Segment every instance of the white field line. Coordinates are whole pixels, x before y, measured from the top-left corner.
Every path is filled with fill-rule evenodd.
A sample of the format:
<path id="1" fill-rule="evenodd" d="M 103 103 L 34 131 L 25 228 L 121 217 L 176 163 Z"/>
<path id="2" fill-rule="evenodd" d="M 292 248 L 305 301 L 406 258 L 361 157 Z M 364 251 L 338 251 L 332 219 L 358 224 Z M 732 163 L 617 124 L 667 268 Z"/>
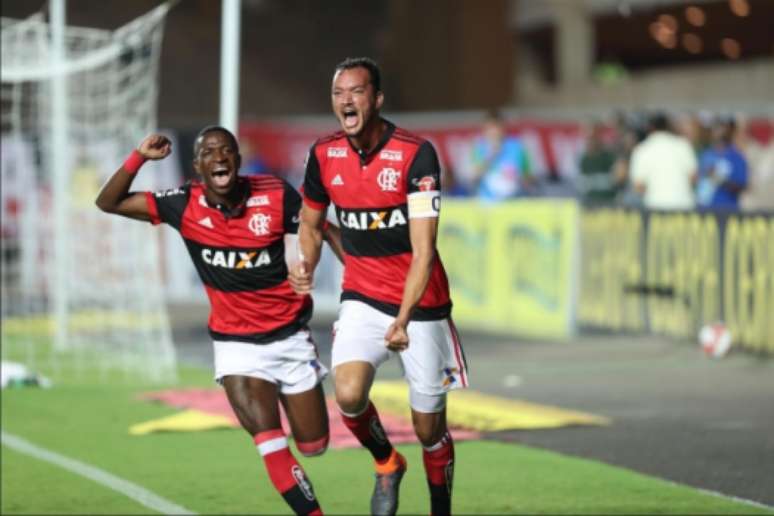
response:
<path id="1" fill-rule="evenodd" d="M 770 510 L 774 510 L 773 506 L 766 505 L 766 504 L 743 498 L 731 495 L 724 494 L 719 492 L 701 488 L 694 488 L 701 492 L 713 496 L 733 501 L 757 508 Z"/>
<path id="2" fill-rule="evenodd" d="M 194 515 L 195 513 L 159 496 L 145 488 L 95 467 L 64 456 L 37 446 L 21 438 L 1 431 L 0 438 L 1 444 L 16 451 L 53 464 L 78 475 L 85 477 L 95 482 L 120 493 L 146 507 L 164 514 L 177 514 Z"/>

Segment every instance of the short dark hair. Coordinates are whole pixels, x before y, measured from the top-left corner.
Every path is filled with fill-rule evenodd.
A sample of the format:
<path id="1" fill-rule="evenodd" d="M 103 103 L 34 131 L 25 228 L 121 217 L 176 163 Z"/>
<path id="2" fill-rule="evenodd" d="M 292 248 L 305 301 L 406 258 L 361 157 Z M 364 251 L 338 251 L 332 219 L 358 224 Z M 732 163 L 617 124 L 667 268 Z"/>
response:
<path id="1" fill-rule="evenodd" d="M 715 124 L 721 126 L 725 129 L 732 132 L 736 130 L 737 124 L 735 117 L 728 115 L 722 115 L 715 118 Z"/>
<path id="2" fill-rule="evenodd" d="M 351 69 L 361 67 L 369 71 L 370 81 L 374 88 L 377 92 L 381 91 L 381 74 L 379 66 L 376 61 L 368 57 L 349 57 L 335 66 L 334 75 L 343 70 Z"/>
<path id="3" fill-rule="evenodd" d="M 194 153 L 195 157 L 198 152 L 201 139 L 207 134 L 214 132 L 220 132 L 226 135 L 231 141 L 234 147 L 237 152 L 239 151 L 239 145 L 237 139 L 233 133 L 224 127 L 216 125 L 209 125 L 200 130 L 196 137 L 194 141 Z"/>
<path id="4" fill-rule="evenodd" d="M 666 131 L 670 129 L 670 123 L 669 119 L 665 113 L 661 112 L 655 112 L 650 116 L 649 124 L 651 129 L 657 131 Z"/>

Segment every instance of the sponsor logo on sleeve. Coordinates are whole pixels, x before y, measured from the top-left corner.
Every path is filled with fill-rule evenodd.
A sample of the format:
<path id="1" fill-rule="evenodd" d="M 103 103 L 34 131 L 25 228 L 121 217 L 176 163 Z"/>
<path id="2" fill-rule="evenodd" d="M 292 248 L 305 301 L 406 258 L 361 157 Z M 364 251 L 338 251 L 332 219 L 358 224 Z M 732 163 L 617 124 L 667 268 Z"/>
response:
<path id="1" fill-rule="evenodd" d="M 327 150 L 327 157 L 332 158 L 346 158 L 348 153 L 347 148 L 345 147 L 329 147 Z"/>
<path id="2" fill-rule="evenodd" d="M 384 160 L 393 161 L 403 161 L 403 155 L 402 151 L 398 150 L 382 150 L 380 153 L 380 159 Z"/>
<path id="3" fill-rule="evenodd" d="M 157 198 L 162 198 L 171 196 L 184 194 L 185 190 L 181 187 L 177 188 L 164 190 L 155 192 L 154 195 Z"/>
<path id="4" fill-rule="evenodd" d="M 411 181 L 418 187 L 419 191 L 431 191 L 436 189 L 436 179 L 432 176 L 428 175 Z"/>

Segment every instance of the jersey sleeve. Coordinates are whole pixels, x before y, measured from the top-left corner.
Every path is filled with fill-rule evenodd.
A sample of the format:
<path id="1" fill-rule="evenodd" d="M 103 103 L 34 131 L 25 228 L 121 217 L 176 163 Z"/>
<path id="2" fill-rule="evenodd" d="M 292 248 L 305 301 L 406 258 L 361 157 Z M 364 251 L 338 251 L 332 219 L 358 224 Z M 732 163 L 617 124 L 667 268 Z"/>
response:
<path id="1" fill-rule="evenodd" d="M 409 168 L 408 175 L 407 195 L 408 199 L 408 214 L 410 218 L 438 217 L 440 210 L 440 167 L 437 155 L 432 145 L 426 141 L 419 148 Z"/>
<path id="2" fill-rule="evenodd" d="M 155 225 L 159 224 L 163 222 L 179 230 L 181 226 L 182 220 L 190 195 L 190 185 L 186 184 L 176 189 L 161 190 L 154 192 L 146 192 L 146 198 L 151 218 L 151 222 Z"/>
<path id="3" fill-rule="evenodd" d="M 320 166 L 315 151 L 315 146 L 311 147 L 305 165 L 305 174 L 303 188 L 303 196 L 304 202 L 314 209 L 320 210 L 324 210 L 331 201 L 322 182 Z"/>
<path id="4" fill-rule="evenodd" d="M 283 227 L 285 233 L 296 234 L 298 230 L 300 216 L 299 214 L 302 203 L 301 195 L 289 184 L 285 182 L 285 187 L 283 197 Z"/>

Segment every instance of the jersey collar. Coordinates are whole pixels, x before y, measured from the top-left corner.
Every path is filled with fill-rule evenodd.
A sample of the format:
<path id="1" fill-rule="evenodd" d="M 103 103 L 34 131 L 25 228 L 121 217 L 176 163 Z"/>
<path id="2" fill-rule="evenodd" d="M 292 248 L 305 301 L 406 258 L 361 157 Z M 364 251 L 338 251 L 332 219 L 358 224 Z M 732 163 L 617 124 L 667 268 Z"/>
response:
<path id="1" fill-rule="evenodd" d="M 246 202 L 250 195 L 250 189 L 249 180 L 241 176 L 238 175 L 236 188 L 240 189 L 240 200 L 233 208 L 229 208 L 224 204 L 212 204 L 207 198 L 205 193 L 204 198 L 208 207 L 220 211 L 226 219 L 237 218 L 244 214 L 246 207 Z M 203 190 L 206 192 L 206 186 L 202 181 L 201 185 Z"/>
<path id="2" fill-rule="evenodd" d="M 364 164 L 368 162 L 378 153 L 379 153 L 388 142 L 392 136 L 395 130 L 395 125 L 389 121 L 383 118 L 379 119 L 386 124 L 386 128 L 382 136 L 376 146 L 368 152 L 362 149 L 355 148 L 349 138 L 346 138 L 348 143 L 351 148 L 360 159 L 361 164 Z"/>

